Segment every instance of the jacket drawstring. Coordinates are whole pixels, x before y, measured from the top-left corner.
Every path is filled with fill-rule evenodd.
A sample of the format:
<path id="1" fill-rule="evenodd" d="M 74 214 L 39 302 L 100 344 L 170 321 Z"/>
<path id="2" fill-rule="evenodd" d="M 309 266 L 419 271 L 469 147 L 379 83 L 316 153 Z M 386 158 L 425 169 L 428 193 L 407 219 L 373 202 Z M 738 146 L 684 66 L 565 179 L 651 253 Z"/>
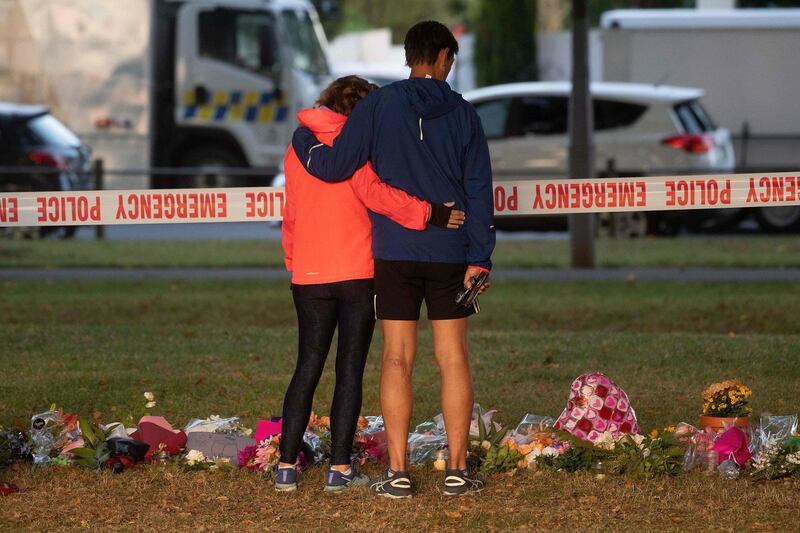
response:
<path id="1" fill-rule="evenodd" d="M 419 127 L 420 137 L 420 141 L 424 140 L 423 136 L 422 123 L 422 117 L 420 117 L 419 120 Z"/>

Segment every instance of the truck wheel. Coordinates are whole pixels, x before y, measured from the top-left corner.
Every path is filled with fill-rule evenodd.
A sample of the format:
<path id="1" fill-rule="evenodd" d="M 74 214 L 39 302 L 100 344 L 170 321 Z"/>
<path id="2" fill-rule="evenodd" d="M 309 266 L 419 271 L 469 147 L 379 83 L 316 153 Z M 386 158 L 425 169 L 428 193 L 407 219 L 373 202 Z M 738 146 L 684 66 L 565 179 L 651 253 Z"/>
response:
<path id="1" fill-rule="evenodd" d="M 797 229 L 800 224 L 800 207 L 790 206 L 781 206 L 779 207 L 771 207 L 759 208 L 756 212 L 755 217 L 761 229 L 767 232 L 775 233 L 788 232 Z"/>
<path id="2" fill-rule="evenodd" d="M 180 161 L 180 167 L 196 167 L 198 171 L 197 175 L 181 176 L 177 181 L 181 187 L 230 187 L 243 186 L 248 182 L 246 176 L 226 175 L 217 171 L 221 168 L 234 168 L 239 169 L 248 167 L 246 162 L 238 155 L 222 147 L 210 145 L 196 147 L 189 151 Z M 201 168 L 207 168 L 209 172 L 203 172 Z"/>
<path id="3" fill-rule="evenodd" d="M 601 231 L 611 238 L 642 238 L 647 235 L 648 221 L 644 212 L 618 212 L 616 213 L 605 213 L 600 215 L 599 220 L 599 227 Z"/>

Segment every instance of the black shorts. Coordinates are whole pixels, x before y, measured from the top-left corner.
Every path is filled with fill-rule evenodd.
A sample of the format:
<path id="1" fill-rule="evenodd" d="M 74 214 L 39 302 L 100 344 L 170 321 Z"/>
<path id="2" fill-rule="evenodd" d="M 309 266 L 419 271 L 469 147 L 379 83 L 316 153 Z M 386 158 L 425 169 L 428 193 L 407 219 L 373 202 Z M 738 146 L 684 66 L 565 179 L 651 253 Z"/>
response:
<path id="1" fill-rule="evenodd" d="M 422 301 L 425 299 L 429 320 L 443 320 L 464 318 L 480 311 L 477 298 L 473 306 L 465 307 L 455 303 L 458 292 L 464 288 L 463 283 L 467 265 L 463 264 L 410 261 L 398 261 L 375 259 L 375 304 L 376 318 L 384 320 L 419 320 Z"/>

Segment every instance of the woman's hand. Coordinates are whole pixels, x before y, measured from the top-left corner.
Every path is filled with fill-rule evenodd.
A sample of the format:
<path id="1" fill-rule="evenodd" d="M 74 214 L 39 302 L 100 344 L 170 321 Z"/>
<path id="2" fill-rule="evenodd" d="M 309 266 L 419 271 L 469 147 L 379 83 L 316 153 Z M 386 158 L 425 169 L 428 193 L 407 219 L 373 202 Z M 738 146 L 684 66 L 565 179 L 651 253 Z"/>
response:
<path id="1" fill-rule="evenodd" d="M 451 229 L 458 229 L 465 223 L 465 212 L 452 208 L 456 204 L 452 201 L 441 204 L 430 203 L 429 217 L 428 222 L 436 226 Z"/>

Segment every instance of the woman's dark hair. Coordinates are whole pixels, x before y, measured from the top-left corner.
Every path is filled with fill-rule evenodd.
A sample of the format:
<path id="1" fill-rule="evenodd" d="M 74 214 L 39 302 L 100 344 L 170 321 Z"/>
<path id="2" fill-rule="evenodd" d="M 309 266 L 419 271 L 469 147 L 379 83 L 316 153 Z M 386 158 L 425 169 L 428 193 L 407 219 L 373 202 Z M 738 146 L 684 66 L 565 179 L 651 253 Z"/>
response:
<path id="1" fill-rule="evenodd" d="M 357 76 L 352 75 L 338 78 L 322 91 L 317 102 L 320 105 L 325 106 L 338 113 L 348 116 L 358 102 L 374 90 L 378 89 L 378 86 L 367 81 Z"/>
<path id="2" fill-rule="evenodd" d="M 434 21 L 424 21 L 416 24 L 409 29 L 405 37 L 404 44 L 407 66 L 413 66 L 419 64 L 434 64 L 441 49 L 448 49 L 448 59 L 452 59 L 459 49 L 458 43 L 450 30 L 440 22 Z"/>

